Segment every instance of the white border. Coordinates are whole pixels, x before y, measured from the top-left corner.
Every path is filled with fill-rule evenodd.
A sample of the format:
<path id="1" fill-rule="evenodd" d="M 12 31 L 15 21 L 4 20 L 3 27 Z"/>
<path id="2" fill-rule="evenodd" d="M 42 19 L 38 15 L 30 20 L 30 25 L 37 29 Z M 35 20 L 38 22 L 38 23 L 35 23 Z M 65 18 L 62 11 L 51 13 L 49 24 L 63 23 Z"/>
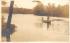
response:
<path id="1" fill-rule="evenodd" d="M 46 42 L 48 41 L 44 42 L 1 42 L 1 0 L 0 2 L 0 42 L 3 43 L 70 43 L 70 26 L 69 29 L 69 42 Z M 70 0 L 69 1 L 69 27 L 70 25 Z"/>
<path id="2" fill-rule="evenodd" d="M 0 43 L 1 41 L 1 0 L 0 1 Z"/>

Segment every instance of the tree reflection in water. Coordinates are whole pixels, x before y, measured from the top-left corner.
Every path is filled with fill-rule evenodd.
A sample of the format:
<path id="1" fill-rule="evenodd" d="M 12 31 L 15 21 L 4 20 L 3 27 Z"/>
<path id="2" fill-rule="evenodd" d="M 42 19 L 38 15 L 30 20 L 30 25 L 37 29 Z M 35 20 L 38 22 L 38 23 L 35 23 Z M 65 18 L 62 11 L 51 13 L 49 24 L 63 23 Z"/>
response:
<path id="1" fill-rule="evenodd" d="M 6 37 L 7 40 L 10 41 L 10 36 L 8 35 L 12 35 L 15 31 L 16 26 L 13 24 L 12 24 L 9 26 L 11 27 L 6 29 L 6 25 L 8 24 L 4 22 L 4 17 L 2 17 L 2 30 L 1 34 L 2 32 L 2 37 Z"/>

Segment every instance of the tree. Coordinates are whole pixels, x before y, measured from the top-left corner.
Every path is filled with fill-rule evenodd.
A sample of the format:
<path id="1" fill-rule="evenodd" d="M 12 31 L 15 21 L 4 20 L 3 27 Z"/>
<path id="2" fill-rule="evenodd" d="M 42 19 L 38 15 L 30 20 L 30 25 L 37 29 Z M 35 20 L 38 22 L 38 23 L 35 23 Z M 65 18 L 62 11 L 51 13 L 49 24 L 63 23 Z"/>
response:
<path id="1" fill-rule="evenodd" d="M 1 20 L 2 19 L 1 23 L 2 21 L 2 30 L 1 28 L 2 32 L 1 30 L 2 36 L 2 37 L 6 37 L 6 33 L 7 35 L 6 30 L 7 30 L 6 27 L 7 23 L 5 22 L 4 21 L 5 18 L 2 16 Z M 10 32 L 10 36 L 11 35 L 17 30 L 15 30 L 16 26 L 13 24 L 10 25 L 11 28 L 9 32 Z"/>
<path id="2" fill-rule="evenodd" d="M 63 12 L 62 10 L 62 13 L 64 17 L 69 17 L 69 5 L 64 5 L 62 8 Z"/>
<path id="3" fill-rule="evenodd" d="M 39 14 L 44 12 L 44 5 L 40 2 L 38 2 L 36 6 L 34 8 L 34 14 L 38 15 Z"/>

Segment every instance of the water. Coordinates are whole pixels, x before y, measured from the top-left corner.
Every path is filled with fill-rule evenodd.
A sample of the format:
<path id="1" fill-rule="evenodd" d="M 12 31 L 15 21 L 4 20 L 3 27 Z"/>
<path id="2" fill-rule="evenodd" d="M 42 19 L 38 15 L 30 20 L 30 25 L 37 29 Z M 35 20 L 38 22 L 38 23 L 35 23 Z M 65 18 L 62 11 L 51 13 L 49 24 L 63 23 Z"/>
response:
<path id="1" fill-rule="evenodd" d="M 63 18 L 55 17 L 51 17 L 50 20 L 57 19 L 61 19 L 65 21 L 53 21 L 51 25 L 47 31 L 47 27 L 46 23 L 43 23 L 42 25 L 42 16 L 38 16 L 31 14 L 15 14 L 14 16 L 13 14 L 12 20 L 12 24 L 14 24 L 18 27 L 16 27 L 16 32 L 11 35 L 11 41 L 68 41 L 68 18 Z M 7 16 L 5 13 L 4 18 L 5 16 L 5 22 L 7 20 Z M 46 19 L 45 15 L 44 17 L 43 15 L 44 21 Z"/>

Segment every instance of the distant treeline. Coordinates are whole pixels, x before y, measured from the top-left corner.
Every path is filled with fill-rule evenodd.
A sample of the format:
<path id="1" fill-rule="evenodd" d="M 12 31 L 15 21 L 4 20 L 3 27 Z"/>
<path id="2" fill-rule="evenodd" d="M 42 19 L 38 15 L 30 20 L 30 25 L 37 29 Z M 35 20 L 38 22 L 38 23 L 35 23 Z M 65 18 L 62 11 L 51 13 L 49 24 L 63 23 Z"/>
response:
<path id="1" fill-rule="evenodd" d="M 20 8 L 13 8 L 13 13 L 16 14 L 33 14 L 33 10 L 32 9 Z M 9 11 L 9 7 L 2 7 L 2 13 L 8 13 Z"/>
<path id="2" fill-rule="evenodd" d="M 45 6 L 40 2 L 34 7 L 34 14 L 41 16 L 49 16 L 62 17 L 69 17 L 69 5 L 62 5 L 64 6 L 58 5 L 57 7 L 53 4 L 48 3 L 48 4 L 49 5 Z"/>
<path id="3" fill-rule="evenodd" d="M 36 6 L 32 9 L 22 8 L 15 8 L 13 9 L 13 13 L 18 14 L 34 14 L 40 16 L 49 16 L 62 17 L 69 17 L 69 5 L 62 5 L 64 6 L 59 5 L 56 7 L 55 8 L 55 4 L 53 4 L 47 3 L 49 4 L 44 6 L 42 2 L 38 2 Z M 9 11 L 9 7 L 2 7 L 2 13 L 8 13 Z M 3 6 L 7 4 L 7 2 L 3 1 L 2 0 L 2 4 Z"/>
<path id="4" fill-rule="evenodd" d="M 16 14 L 34 14 L 40 16 L 49 16 L 62 17 L 69 17 L 69 5 L 60 6 L 59 4 L 56 8 L 54 5 L 50 5 L 50 4 L 47 6 L 42 5 L 44 4 L 38 3 L 37 6 L 36 5 L 33 9 L 21 8 L 13 8 L 13 13 Z M 2 7 L 2 13 L 8 13 L 9 11 L 9 7 Z"/>

